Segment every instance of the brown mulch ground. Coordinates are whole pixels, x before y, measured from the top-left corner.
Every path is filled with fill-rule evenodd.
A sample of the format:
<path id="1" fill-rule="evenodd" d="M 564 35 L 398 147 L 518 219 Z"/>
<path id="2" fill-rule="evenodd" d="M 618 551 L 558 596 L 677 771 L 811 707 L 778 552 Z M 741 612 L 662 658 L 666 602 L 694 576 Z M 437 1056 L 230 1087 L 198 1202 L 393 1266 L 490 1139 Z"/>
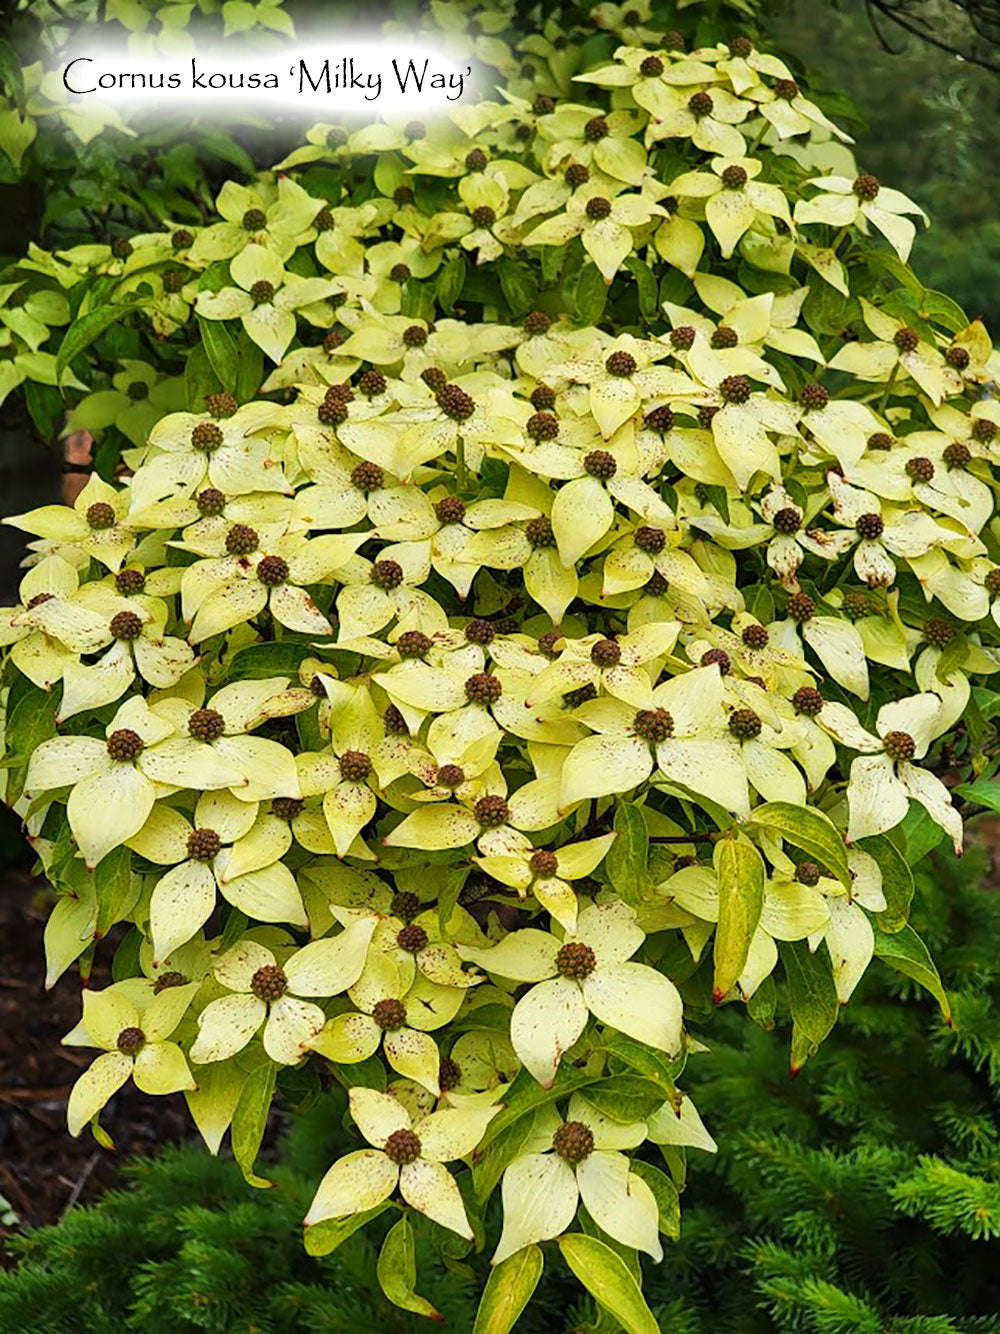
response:
<path id="1" fill-rule="evenodd" d="M 94 1055 L 87 1049 L 61 1047 L 60 1040 L 80 1019 L 79 975 L 71 968 L 51 992 L 44 992 L 43 927 L 50 908 L 43 886 L 17 869 L 0 873 L 0 1194 L 18 1219 L 15 1228 L 36 1227 L 56 1222 L 71 1204 L 88 1200 L 119 1183 L 119 1163 L 133 1155 L 149 1155 L 166 1143 L 190 1137 L 192 1130 L 182 1097 L 149 1099 L 127 1085 L 108 1107 L 101 1121 L 116 1143 L 116 1153 L 100 1149 L 87 1129 L 76 1140 L 69 1137 L 64 1116 L 69 1088 Z M 109 983 L 108 965 L 114 947 L 109 940 L 100 954 L 90 984 L 99 987 Z M 11 1227 L 0 1224 L 0 1254 Z"/>

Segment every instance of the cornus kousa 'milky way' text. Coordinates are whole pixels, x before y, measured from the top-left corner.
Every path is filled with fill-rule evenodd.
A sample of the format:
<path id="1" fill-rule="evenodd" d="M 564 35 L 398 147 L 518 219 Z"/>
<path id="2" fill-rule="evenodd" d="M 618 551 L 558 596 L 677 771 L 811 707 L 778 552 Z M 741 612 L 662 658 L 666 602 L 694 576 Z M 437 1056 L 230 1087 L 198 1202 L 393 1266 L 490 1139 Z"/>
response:
<path id="1" fill-rule="evenodd" d="M 28 541 L 19 604 L 0 611 L 6 792 L 58 897 L 45 934 L 49 983 L 115 945 L 110 984 L 90 990 L 69 1042 L 97 1053 L 69 1097 L 69 1131 L 98 1134 L 103 1106 L 128 1079 L 153 1096 L 180 1092 L 213 1152 L 228 1130 L 249 1180 L 269 1101 L 330 1077 L 346 1086 L 357 1148 L 329 1166 L 304 1221 L 315 1254 L 369 1224 L 405 1251 L 415 1226 L 443 1236 L 454 1256 L 485 1248 L 528 1298 L 550 1242 L 592 1287 L 596 1265 L 613 1296 L 675 1233 L 685 1154 L 715 1149 L 697 1111 L 698 1053 L 715 1005 L 741 1005 L 761 1025 L 792 1016 L 792 1068 L 813 1055 L 875 956 L 944 996 L 928 952 L 908 923 L 907 831 L 963 845 L 960 800 L 942 774 L 983 775 L 1000 658 L 997 361 L 986 331 L 908 269 L 922 210 L 872 174 L 783 61 L 740 28 L 690 50 L 696 18 L 665 34 L 647 13 L 598 5 L 591 27 L 522 39 L 502 9 L 448 11 L 449 43 L 492 67 L 496 91 L 431 120 L 317 125 L 274 170 L 222 187 L 213 213 L 51 254 L 35 246 L 6 279 L 33 319 L 6 322 L 0 389 L 65 393 L 66 429 L 92 432 L 99 466 L 75 501 L 7 517 Z"/>

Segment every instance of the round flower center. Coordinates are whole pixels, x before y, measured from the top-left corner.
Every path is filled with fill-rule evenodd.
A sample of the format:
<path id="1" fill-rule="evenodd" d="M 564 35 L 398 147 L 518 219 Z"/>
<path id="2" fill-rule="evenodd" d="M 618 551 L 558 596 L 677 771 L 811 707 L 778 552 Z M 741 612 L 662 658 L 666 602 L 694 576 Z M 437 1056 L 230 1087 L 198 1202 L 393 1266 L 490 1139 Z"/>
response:
<path id="1" fill-rule="evenodd" d="M 670 337 L 670 343 L 674 349 L 683 351 L 690 350 L 696 338 L 696 330 L 691 326 L 679 326 L 671 330 Z"/>
<path id="2" fill-rule="evenodd" d="M 485 169 L 488 160 L 485 152 L 479 148 L 475 148 L 468 153 L 465 159 L 465 164 L 468 171 L 475 172 L 479 172 Z"/>
<path id="3" fill-rule="evenodd" d="M 883 738 L 883 748 L 886 755 L 893 761 L 905 761 L 913 758 L 916 748 L 914 738 L 909 734 L 902 731 L 890 731 Z"/>
<path id="4" fill-rule="evenodd" d="M 464 519 L 466 510 L 464 502 L 459 497 L 448 496 L 437 502 L 435 506 L 435 516 L 442 524 L 460 522 Z"/>
<path id="5" fill-rule="evenodd" d="M 827 406 L 829 401 L 829 393 L 825 387 L 817 383 L 811 383 L 804 386 L 800 392 L 800 402 L 807 411 L 816 411 L 821 410 Z"/>
<path id="6" fill-rule="evenodd" d="M 378 1026 L 384 1031 L 397 1031 L 406 1025 L 406 1008 L 402 1001 L 394 998 L 387 998 L 376 1003 L 372 1010 L 372 1017 Z"/>
<path id="7" fill-rule="evenodd" d="M 568 165 L 564 174 L 564 181 L 572 188 L 576 188 L 587 183 L 590 178 L 590 173 L 589 169 L 585 164 L 577 163 L 572 163 Z"/>
<path id="8" fill-rule="evenodd" d="M 259 540 L 257 532 L 247 525 L 238 524 L 230 528 L 226 536 L 225 545 L 227 553 L 231 555 L 244 556 L 252 553 L 258 548 Z"/>
<path id="9" fill-rule="evenodd" d="M 741 740 L 749 740 L 758 737 L 762 729 L 762 723 L 759 717 L 752 709 L 742 708 L 733 711 L 729 719 L 729 728 L 732 734 Z"/>
<path id="10" fill-rule="evenodd" d="M 385 1143 L 384 1152 L 391 1162 L 400 1167 L 411 1164 L 419 1159 L 422 1147 L 420 1139 L 412 1129 L 406 1128 L 401 1128 L 392 1132 L 387 1138 Z"/>
<path id="11" fill-rule="evenodd" d="M 107 752 L 111 759 L 117 762 L 129 762 L 135 760 L 143 751 L 145 744 L 140 736 L 134 731 L 130 729 L 118 729 L 109 736 L 106 744 Z"/>
<path id="12" fill-rule="evenodd" d="M 602 450 L 595 450 L 587 454 L 582 463 L 587 474 L 600 480 L 608 480 L 615 476 L 617 469 L 617 463 L 614 457 L 610 452 Z"/>
<path id="13" fill-rule="evenodd" d="M 968 350 L 960 345 L 953 344 L 945 352 L 945 359 L 948 365 L 957 370 L 962 371 L 968 368 L 971 359 Z"/>
<path id="14" fill-rule="evenodd" d="M 455 384 L 447 383 L 437 391 L 436 400 L 443 413 L 452 420 L 461 422 L 469 419 L 475 411 L 475 402 L 468 393 Z"/>
<path id="15" fill-rule="evenodd" d="M 800 592 L 790 596 L 787 606 L 787 611 L 790 618 L 800 623 L 810 620 L 815 613 L 816 607 L 814 599 L 806 593 Z"/>
<path id="16" fill-rule="evenodd" d="M 795 80 L 782 78 L 777 81 L 774 86 L 774 92 L 779 99 L 790 101 L 799 95 L 799 88 Z"/>
<path id="17" fill-rule="evenodd" d="M 136 381 L 129 384 L 127 388 L 127 395 L 133 401 L 142 401 L 148 398 L 149 394 L 149 385 L 143 381 Z"/>
<path id="18" fill-rule="evenodd" d="M 408 735 L 408 728 L 404 717 L 395 705 L 389 704 L 383 715 L 383 720 L 388 733 L 394 735 Z"/>
<path id="19" fill-rule="evenodd" d="M 868 173 L 863 173 L 857 177 L 853 183 L 853 191 L 857 198 L 865 202 L 872 202 L 877 196 L 881 187 L 878 178 Z"/>
<path id="20" fill-rule="evenodd" d="M 710 345 L 714 350 L 724 350 L 736 347 L 739 341 L 737 332 L 729 326 L 721 325 L 711 334 Z"/>
<path id="21" fill-rule="evenodd" d="M 256 305 L 266 304 L 271 302 L 275 294 L 275 287 L 269 280 L 258 280 L 252 284 L 249 290 L 249 295 Z"/>
<path id="22" fill-rule="evenodd" d="M 529 418 L 525 425 L 526 434 L 536 442 L 552 440 L 558 437 L 559 431 L 559 420 L 553 413 L 546 411 L 538 411 Z"/>
<path id="23" fill-rule="evenodd" d="M 674 725 L 671 714 L 663 708 L 658 708 L 651 710 L 639 710 L 635 716 L 634 725 L 635 734 L 645 740 L 657 743 L 663 742 L 673 735 Z"/>
<path id="24" fill-rule="evenodd" d="M 218 739 L 225 733 L 225 722 L 221 713 L 211 708 L 202 708 L 194 711 L 190 716 L 188 722 L 188 734 L 197 740 L 210 743 Z"/>
<path id="25" fill-rule="evenodd" d="M 495 633 L 491 624 L 484 619 L 474 618 L 465 626 L 465 637 L 469 642 L 481 645 L 487 645 L 493 640 Z"/>
<path id="26" fill-rule="evenodd" d="M 465 780 L 464 770 L 460 766 L 453 764 L 445 764 L 438 769 L 436 776 L 437 785 L 453 790 L 461 785 Z"/>
<path id="27" fill-rule="evenodd" d="M 640 72 L 643 77 L 652 78 L 658 77 L 663 73 L 664 67 L 663 61 L 659 57 L 651 55 L 645 58 L 640 65 Z"/>
<path id="28" fill-rule="evenodd" d="M 209 453 L 220 447 L 224 441 L 223 431 L 215 422 L 203 422 L 196 425 L 192 430 L 190 440 L 192 448 L 199 451 Z"/>
<path id="29" fill-rule="evenodd" d="M 861 537 L 866 540 L 876 540 L 881 537 L 884 530 L 884 521 L 881 514 L 872 512 L 861 515 L 856 522 L 856 530 Z"/>
<path id="30" fill-rule="evenodd" d="M 889 433 L 883 432 L 877 432 L 868 437 L 867 444 L 870 449 L 882 451 L 888 451 L 892 449 L 895 442 L 893 438 Z"/>
<path id="31" fill-rule="evenodd" d="M 621 659 L 621 648 L 614 639 L 603 639 L 594 644 L 591 650 L 591 661 L 600 668 L 609 668 L 618 665 Z"/>
<path id="32" fill-rule="evenodd" d="M 549 386 L 545 384 L 538 384 L 532 392 L 530 399 L 532 406 L 537 410 L 549 410 L 553 408 L 556 398 L 555 391 Z"/>
<path id="33" fill-rule="evenodd" d="M 626 351 L 618 351 L 611 354 L 607 359 L 605 365 L 608 375 L 625 378 L 634 374 L 637 369 L 637 364 L 633 355 Z"/>
<path id="34" fill-rule="evenodd" d="M 450 1058 L 445 1058 L 440 1061 L 439 1072 L 439 1086 L 444 1093 L 455 1088 L 461 1079 L 462 1073 L 459 1064 Z"/>
<path id="35" fill-rule="evenodd" d="M 303 808 L 304 804 L 303 799 L 291 797 L 275 797 L 271 803 L 271 813 L 278 818 L 290 822 L 298 816 Z"/>
<path id="36" fill-rule="evenodd" d="M 808 717 L 814 717 L 819 714 L 822 709 L 824 702 L 822 695 L 815 687 L 804 686 L 795 691 L 792 701 L 793 705 L 797 712 Z"/>
<path id="37" fill-rule="evenodd" d="M 542 878 L 547 878 L 555 875 L 558 869 L 558 860 L 556 854 L 550 851 L 542 849 L 533 853 L 529 861 L 530 869 L 535 876 Z"/>
<path id="38" fill-rule="evenodd" d="M 566 1162 L 575 1165 L 585 1160 L 594 1150 L 594 1138 L 591 1129 L 581 1122 L 566 1122 L 558 1127 L 553 1136 L 552 1146 L 555 1153 Z"/>
<path id="39" fill-rule="evenodd" d="M 194 235 L 190 230 L 181 228 L 175 231 L 171 236 L 171 245 L 174 251 L 184 250 L 192 245 L 194 240 Z"/>
<path id="40" fill-rule="evenodd" d="M 365 753 L 353 750 L 347 750 L 340 755 L 338 763 L 342 777 L 346 780 L 356 782 L 364 781 L 371 774 L 372 764 L 370 757 Z"/>
<path id="41" fill-rule="evenodd" d="M 998 429 L 996 423 L 989 419 L 985 418 L 977 418 L 974 422 L 972 428 L 972 436 L 977 442 L 984 443 L 990 443 L 995 439 Z"/>
<path id="42" fill-rule="evenodd" d="M 496 223 L 496 214 L 494 209 L 486 205 L 482 205 L 474 209 L 471 215 L 472 221 L 477 228 L 490 228 Z"/>
<path id="43" fill-rule="evenodd" d="M 952 642 L 956 633 L 954 625 L 942 619 L 929 619 L 923 627 L 923 637 L 928 643 L 937 648 L 942 649 Z"/>
<path id="44" fill-rule="evenodd" d="M 196 503 L 199 513 L 204 517 L 214 517 L 219 515 L 223 512 L 226 502 L 225 496 L 220 490 L 213 488 L 206 488 L 199 493 L 196 498 Z"/>
<path id="45" fill-rule="evenodd" d="M 587 945 L 576 941 L 562 945 L 556 956 L 556 969 L 560 976 L 577 980 L 582 980 L 590 976 L 596 967 L 596 957 L 594 951 Z"/>
<path id="46" fill-rule="evenodd" d="M 721 675 L 726 676 L 731 672 L 731 661 L 728 654 L 720 648 L 713 648 L 706 651 L 702 656 L 699 662 L 699 666 L 704 667 L 712 665 L 718 666 Z"/>
<path id="47" fill-rule="evenodd" d="M 522 324 L 524 331 L 530 335 L 540 335 L 547 332 L 551 324 L 550 317 L 544 312 L 540 310 L 534 310 L 524 317 Z"/>
<path id="48" fill-rule="evenodd" d="M 610 132 L 607 120 L 603 117 L 599 116 L 593 118 L 587 122 L 584 128 L 584 136 L 587 142 L 596 142 L 608 136 Z"/>
<path id="49" fill-rule="evenodd" d="M 242 225 L 245 230 L 249 232 L 257 232 L 265 228 L 267 219 L 264 211 L 258 208 L 250 208 L 244 214 L 242 220 Z"/>
<path id="50" fill-rule="evenodd" d="M 963 442 L 953 442 L 947 446 L 943 452 L 942 458 L 949 468 L 965 468 L 972 459 L 971 451 Z"/>
<path id="51" fill-rule="evenodd" d="M 935 474 L 935 465 L 929 458 L 923 457 L 910 458 L 906 463 L 905 472 L 911 481 L 917 484 L 927 484 L 932 480 Z"/>
<path id="52" fill-rule="evenodd" d="M 187 838 L 187 849 L 188 857 L 199 862 L 207 862 L 213 860 L 221 850 L 222 842 L 220 835 L 214 830 L 209 828 L 196 828 Z"/>
<path id="53" fill-rule="evenodd" d="M 289 567 L 286 561 L 280 556 L 269 555 L 262 558 L 258 564 L 256 574 L 259 582 L 268 587 L 275 587 L 285 583 L 289 574 Z"/>
<path id="54" fill-rule="evenodd" d="M 225 419 L 234 415 L 238 409 L 238 405 L 234 397 L 226 391 L 207 395 L 205 401 L 207 410 L 214 419 Z"/>
<path id="55" fill-rule="evenodd" d="M 642 526 L 635 531 L 634 538 L 635 545 L 640 549 L 651 554 L 657 554 L 664 549 L 666 542 L 666 536 L 663 530 L 654 527 Z"/>
<path id="56" fill-rule="evenodd" d="M 467 678 L 464 687 L 466 697 L 469 702 L 488 706 L 493 704 L 501 698 L 503 688 L 501 681 L 494 675 L 487 673 L 478 673 Z"/>
<path id="57" fill-rule="evenodd" d="M 506 823 L 510 814 L 508 805 L 504 798 L 498 795 L 487 795 L 477 801 L 474 810 L 475 817 L 483 828 L 497 828 Z"/>
<path id="58" fill-rule="evenodd" d="M 897 349 L 903 353 L 913 352 L 918 347 L 920 339 L 917 331 L 910 327 L 904 326 L 895 333 L 893 340 Z"/>
<path id="59" fill-rule="evenodd" d="M 984 584 L 989 595 L 994 598 L 1000 595 L 1000 567 L 994 567 L 987 572 L 985 577 Z"/>
<path id="60" fill-rule="evenodd" d="M 414 922 L 403 927 L 397 934 L 397 945 L 405 951 L 416 954 L 423 950 L 428 945 L 428 936 L 426 930 Z"/>
<path id="61" fill-rule="evenodd" d="M 695 93 L 689 98 L 688 107 L 692 114 L 698 118 L 702 118 L 711 114 L 714 108 L 714 104 L 711 96 L 706 92 L 700 91 Z"/>
<path id="62" fill-rule="evenodd" d="M 746 376 L 738 375 L 724 377 L 719 386 L 719 393 L 725 403 L 730 404 L 743 404 L 747 402 L 751 394 L 751 382 Z"/>
<path id="63" fill-rule="evenodd" d="M 407 631 L 400 636 L 396 643 L 396 647 L 401 657 L 405 659 L 423 658 L 432 646 L 432 640 L 426 635 L 419 631 Z"/>
<path id="64" fill-rule="evenodd" d="M 111 634 L 115 639 L 123 641 L 132 641 L 138 638 L 142 633 L 143 623 L 140 617 L 132 611 L 121 611 L 112 618 L 109 629 Z"/>
<path id="65" fill-rule="evenodd" d="M 95 502 L 89 506 L 86 512 L 86 520 L 90 528 L 97 531 L 110 529 L 115 525 L 116 515 L 112 506 L 106 502 Z"/>
<path id="66" fill-rule="evenodd" d="M 139 1027 L 127 1027 L 120 1032 L 117 1038 L 116 1045 L 119 1051 L 128 1056 L 136 1056 L 144 1045 L 146 1040 L 144 1032 Z"/>
<path id="67" fill-rule="evenodd" d="M 384 481 L 384 472 L 378 465 L 368 462 L 362 462 L 355 466 L 350 475 L 351 484 L 357 489 L 366 492 L 381 488 Z"/>
<path id="68" fill-rule="evenodd" d="M 255 971 L 250 982 L 250 989 L 253 994 L 267 1002 L 272 1002 L 280 998 L 286 991 L 288 982 L 285 972 L 278 965 L 265 965 Z"/>
<path id="69" fill-rule="evenodd" d="M 757 624 L 751 624 L 744 627 L 741 637 L 744 644 L 748 647 L 754 649 L 763 649 L 768 644 L 769 638 L 768 630 L 764 626 Z"/>
<path id="70" fill-rule="evenodd" d="M 552 547 L 555 543 L 554 533 L 550 519 L 546 516 L 541 516 L 528 522 L 525 528 L 525 535 L 530 545 L 534 548 Z"/>
<path id="71" fill-rule="evenodd" d="M 731 164 L 724 169 L 721 176 L 724 187 L 730 190 L 741 190 L 746 186 L 748 179 L 747 170 L 738 164 Z"/>
<path id="72" fill-rule="evenodd" d="M 674 413 L 666 404 L 652 410 L 645 418 L 645 426 L 649 429 L 662 435 L 667 434 L 674 427 Z"/>
<path id="73" fill-rule="evenodd" d="M 585 207 L 585 212 L 588 219 L 592 221 L 604 220 L 610 216 L 612 209 L 610 201 L 606 197 L 596 196 L 589 199 Z"/>
<path id="74" fill-rule="evenodd" d="M 145 576 L 142 571 L 134 568 L 127 568 L 118 572 L 115 577 L 115 588 L 120 594 L 127 595 L 137 594 L 143 592 L 146 582 Z"/>

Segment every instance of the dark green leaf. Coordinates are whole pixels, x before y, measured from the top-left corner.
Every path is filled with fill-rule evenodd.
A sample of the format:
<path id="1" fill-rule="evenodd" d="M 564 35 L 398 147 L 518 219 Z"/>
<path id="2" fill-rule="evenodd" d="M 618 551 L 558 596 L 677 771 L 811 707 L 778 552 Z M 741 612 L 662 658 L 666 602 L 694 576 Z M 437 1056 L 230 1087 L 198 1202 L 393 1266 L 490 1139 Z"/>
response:
<path id="1" fill-rule="evenodd" d="M 877 915 L 878 926 L 882 931 L 890 933 L 898 931 L 907 921 L 914 890 L 913 875 L 905 859 L 889 839 L 882 835 L 859 839 L 857 846 L 875 859 L 882 874 L 882 887 L 887 905 L 886 909 Z M 998 797 L 1000 797 L 1000 784 L 998 784 Z"/>
<path id="2" fill-rule="evenodd" d="M 416 1274 L 415 1246 L 412 1225 L 405 1214 L 390 1230 L 384 1241 L 377 1261 L 376 1272 L 380 1287 L 389 1301 L 399 1308 L 439 1322 L 444 1319 L 433 1305 L 415 1292 Z"/>
<path id="3" fill-rule="evenodd" d="M 387 1200 L 371 1209 L 354 1214 L 344 1218 L 324 1220 L 306 1228 L 304 1232 L 304 1246 L 307 1253 L 312 1256 L 322 1256 L 330 1254 L 351 1236 L 391 1207 Z"/>
<path id="4" fill-rule="evenodd" d="M 544 1264 L 543 1254 L 538 1245 L 530 1245 L 509 1256 L 490 1272 L 477 1313 L 473 1334 L 509 1334 L 530 1300 L 542 1275 Z"/>
<path id="5" fill-rule="evenodd" d="M 824 944 L 812 954 L 805 940 L 793 942 L 780 942 L 779 947 L 788 985 L 788 996 L 793 1022 L 791 1069 L 795 1074 L 817 1050 L 834 1026 L 840 1009 L 829 954 Z"/>
<path id="6" fill-rule="evenodd" d="M 206 319 L 197 317 L 204 347 L 210 364 L 224 389 L 232 395 L 236 395 L 240 371 L 236 340 L 226 322 Z"/>
<path id="7" fill-rule="evenodd" d="M 263 1137 L 276 1080 L 276 1066 L 269 1060 L 254 1068 L 248 1077 L 241 1092 L 233 1117 L 231 1129 L 232 1154 L 249 1185 L 260 1188 L 268 1188 L 274 1184 L 269 1180 L 255 1175 L 253 1170 Z"/>
<path id="8" fill-rule="evenodd" d="M 918 982 L 937 1000 L 946 1022 L 951 1023 L 951 1007 L 937 969 L 925 944 L 911 926 L 905 925 L 897 932 L 888 934 L 880 930 L 876 923 L 875 934 L 875 955 L 901 973 Z"/>
<path id="9" fill-rule="evenodd" d="M 641 902 L 648 884 L 647 864 L 649 847 L 648 831 L 641 807 L 635 803 L 621 802 L 615 811 L 614 826 L 616 837 L 607 854 L 605 868 L 611 885 L 627 903 L 636 906 Z"/>

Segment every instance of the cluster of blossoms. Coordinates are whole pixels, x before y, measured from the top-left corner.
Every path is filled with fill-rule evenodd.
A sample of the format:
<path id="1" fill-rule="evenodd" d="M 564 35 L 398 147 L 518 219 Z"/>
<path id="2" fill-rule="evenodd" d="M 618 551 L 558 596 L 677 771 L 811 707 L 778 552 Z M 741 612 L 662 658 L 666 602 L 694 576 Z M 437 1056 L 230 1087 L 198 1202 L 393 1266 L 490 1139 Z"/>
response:
<path id="1" fill-rule="evenodd" d="M 610 62 L 574 75 L 548 38 L 506 47 L 480 14 L 473 45 L 506 51 L 506 92 L 430 122 L 318 127 L 273 173 L 220 191 L 217 220 L 26 260 L 11 281 L 56 299 L 94 272 L 156 351 L 122 363 L 111 384 L 85 383 L 67 426 L 121 437 L 123 468 L 114 482 L 92 476 L 72 507 L 51 505 L 6 520 L 32 537 L 19 606 L 0 611 L 11 800 L 60 896 L 46 933 L 50 982 L 124 922 L 112 986 L 89 992 L 71 1042 L 103 1049 L 70 1098 L 70 1131 L 79 1133 L 130 1076 L 145 1093 L 182 1092 L 209 1147 L 255 1114 L 283 1070 L 316 1062 L 350 1088 L 350 1116 L 368 1145 L 332 1164 L 308 1213 L 310 1229 L 404 1204 L 480 1246 L 487 1199 L 500 1185 L 504 1218 L 495 1262 L 568 1231 L 581 1201 L 601 1234 L 659 1259 L 688 1148 L 715 1148 L 687 1093 L 705 997 L 742 1002 L 764 1023 L 807 977 L 812 996 L 845 1003 L 876 951 L 904 967 L 921 946 L 907 925 L 894 831 L 914 802 L 961 848 L 962 821 L 927 755 L 974 707 L 972 684 L 1000 669 L 1000 569 L 993 525 L 1000 406 L 983 390 L 1000 368 L 983 327 L 926 295 L 905 266 L 920 209 L 854 166 L 848 144 L 779 59 L 742 37 L 694 52 L 635 12 L 599 5 L 599 20 L 622 40 Z"/>

